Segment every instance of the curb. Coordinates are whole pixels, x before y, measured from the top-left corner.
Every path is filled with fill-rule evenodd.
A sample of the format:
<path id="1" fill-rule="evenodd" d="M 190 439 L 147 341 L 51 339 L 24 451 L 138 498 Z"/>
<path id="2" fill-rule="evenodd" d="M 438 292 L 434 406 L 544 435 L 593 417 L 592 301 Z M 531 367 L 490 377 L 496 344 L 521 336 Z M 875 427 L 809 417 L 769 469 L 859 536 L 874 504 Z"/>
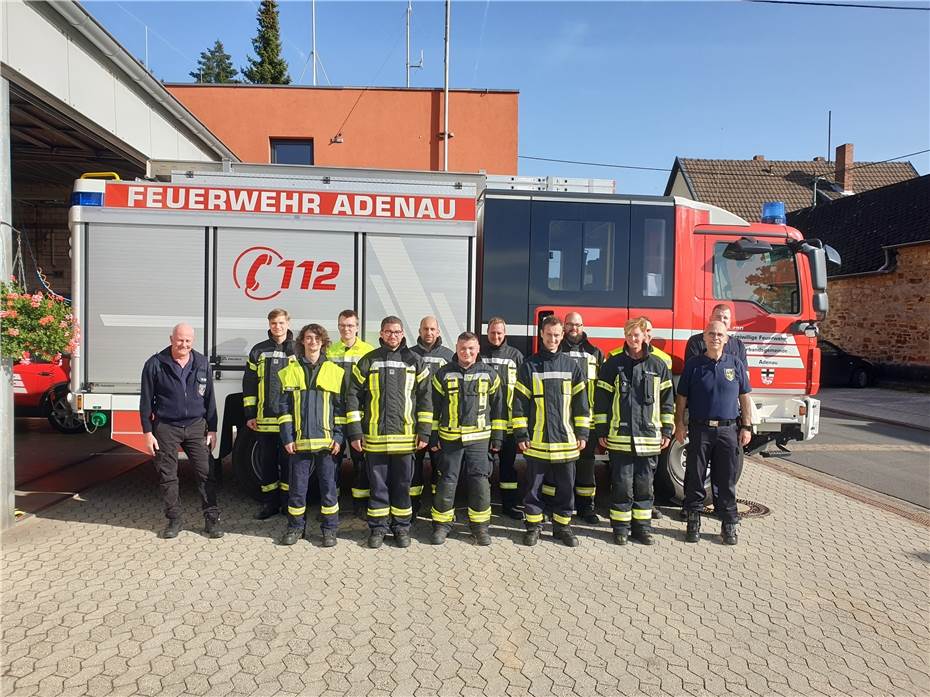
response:
<path id="1" fill-rule="evenodd" d="M 874 421 L 923 431 L 930 432 L 930 427 L 906 422 L 902 420 L 868 414 L 847 409 L 841 409 L 830 406 L 826 407 L 821 402 L 821 412 L 825 412 L 847 416 L 857 417 Z"/>

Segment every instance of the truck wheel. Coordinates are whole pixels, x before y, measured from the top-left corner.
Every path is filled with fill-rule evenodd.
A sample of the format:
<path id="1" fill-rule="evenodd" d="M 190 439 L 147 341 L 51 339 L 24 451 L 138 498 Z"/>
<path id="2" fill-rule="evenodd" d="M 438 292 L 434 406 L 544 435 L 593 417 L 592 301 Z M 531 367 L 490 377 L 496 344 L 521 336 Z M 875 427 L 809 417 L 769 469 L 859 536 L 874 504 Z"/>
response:
<path id="1" fill-rule="evenodd" d="M 85 432 L 85 427 L 83 417 L 74 411 L 67 399 L 69 389 L 67 385 L 62 384 L 52 388 L 47 398 L 48 412 L 48 420 L 51 426 L 63 434 L 76 434 Z"/>
<path id="2" fill-rule="evenodd" d="M 851 376 L 850 381 L 853 388 L 867 388 L 871 382 L 869 372 L 864 368 L 861 367 L 854 370 Z"/>
<path id="3" fill-rule="evenodd" d="M 660 457 L 654 481 L 655 496 L 657 500 L 676 504 L 682 503 L 684 498 L 684 481 L 688 442 L 687 437 L 684 444 L 679 444 L 677 440 L 673 439 L 671 445 L 663 451 Z M 704 484 L 706 493 L 705 504 L 712 504 L 712 492 L 709 469 L 708 474 Z M 737 476 L 738 481 L 742 469 L 743 455 L 741 451 L 738 465 Z"/>
<path id="4" fill-rule="evenodd" d="M 233 469 L 237 484 L 242 493 L 256 500 L 260 500 L 261 487 L 259 473 L 259 453 L 258 442 L 254 432 L 246 427 L 237 430 L 232 452 Z"/>

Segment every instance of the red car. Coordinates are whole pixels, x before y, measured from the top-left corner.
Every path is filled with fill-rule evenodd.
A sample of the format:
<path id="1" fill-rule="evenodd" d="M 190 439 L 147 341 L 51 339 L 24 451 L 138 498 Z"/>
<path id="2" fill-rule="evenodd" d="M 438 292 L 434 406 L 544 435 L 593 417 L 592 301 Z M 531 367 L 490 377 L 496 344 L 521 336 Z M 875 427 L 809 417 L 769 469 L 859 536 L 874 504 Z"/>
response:
<path id="1" fill-rule="evenodd" d="M 63 433 L 79 433 L 85 431 L 83 419 L 73 411 L 67 399 L 70 376 L 69 372 L 70 362 L 69 357 L 63 357 L 61 364 L 33 361 L 29 363 L 16 363 L 13 368 L 13 388 L 15 412 L 17 416 L 45 416 L 54 428 Z"/>

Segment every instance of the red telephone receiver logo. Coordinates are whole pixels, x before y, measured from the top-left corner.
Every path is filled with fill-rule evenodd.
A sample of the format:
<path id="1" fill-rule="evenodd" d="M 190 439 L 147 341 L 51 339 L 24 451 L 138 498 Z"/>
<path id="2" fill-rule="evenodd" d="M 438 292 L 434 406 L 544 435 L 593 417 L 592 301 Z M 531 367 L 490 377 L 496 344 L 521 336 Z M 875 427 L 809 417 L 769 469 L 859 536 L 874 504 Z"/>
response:
<path id="1" fill-rule="evenodd" d="M 273 299 L 283 291 L 291 288 L 292 282 L 299 283 L 299 290 L 329 291 L 336 290 L 335 281 L 341 271 L 339 262 L 306 260 L 297 263 L 292 259 L 286 259 L 272 247 L 256 246 L 245 250 L 236 259 L 233 266 L 233 279 L 236 287 L 241 288 L 248 298 L 261 301 Z M 244 271 L 244 283 L 240 283 L 240 271 Z M 274 271 L 280 269 L 280 275 Z"/>
<path id="2" fill-rule="evenodd" d="M 235 260 L 233 268 L 233 279 L 237 288 L 242 288 L 246 296 L 254 300 L 268 300 L 274 298 L 282 292 L 282 287 L 272 288 L 271 273 L 267 274 L 266 284 L 263 290 L 259 272 L 266 268 L 272 268 L 276 260 L 280 262 L 283 258 L 277 251 L 271 248 L 262 246 L 256 246 L 245 250 Z M 240 267 L 246 269 L 244 286 L 239 282 L 240 274 Z"/>

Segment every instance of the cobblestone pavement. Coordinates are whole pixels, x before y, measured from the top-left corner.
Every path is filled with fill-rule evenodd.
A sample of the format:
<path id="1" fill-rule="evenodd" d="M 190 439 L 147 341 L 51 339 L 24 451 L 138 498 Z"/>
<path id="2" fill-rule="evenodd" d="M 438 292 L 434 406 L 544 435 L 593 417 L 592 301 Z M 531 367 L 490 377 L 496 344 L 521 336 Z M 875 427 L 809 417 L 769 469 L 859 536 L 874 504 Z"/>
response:
<path id="1" fill-rule="evenodd" d="M 717 522 L 706 519 L 701 545 L 683 544 L 681 521 L 657 520 L 658 545 L 613 547 L 607 527 L 580 527 L 582 546 L 570 550 L 546 537 L 533 549 L 518 545 L 519 525 L 495 515 L 493 546 L 479 549 L 461 530 L 442 547 L 428 546 L 429 523 L 417 523 L 411 548 L 365 549 L 362 523 L 346 519 L 336 549 L 320 549 L 317 535 L 288 549 L 274 545 L 284 520 L 252 521 L 253 504 L 227 490 L 222 500 L 228 533 L 221 541 L 202 537 L 190 480 L 183 489 L 187 528 L 176 541 L 156 538 L 163 524 L 154 473 L 147 465 L 18 525 L 2 537 L 2 694 L 7 695 L 549 695 L 927 695 L 930 691 L 930 557 L 927 528 L 752 462 L 741 480 L 740 496 L 770 506 L 771 515 L 744 521 L 738 547 L 720 545 Z"/>

